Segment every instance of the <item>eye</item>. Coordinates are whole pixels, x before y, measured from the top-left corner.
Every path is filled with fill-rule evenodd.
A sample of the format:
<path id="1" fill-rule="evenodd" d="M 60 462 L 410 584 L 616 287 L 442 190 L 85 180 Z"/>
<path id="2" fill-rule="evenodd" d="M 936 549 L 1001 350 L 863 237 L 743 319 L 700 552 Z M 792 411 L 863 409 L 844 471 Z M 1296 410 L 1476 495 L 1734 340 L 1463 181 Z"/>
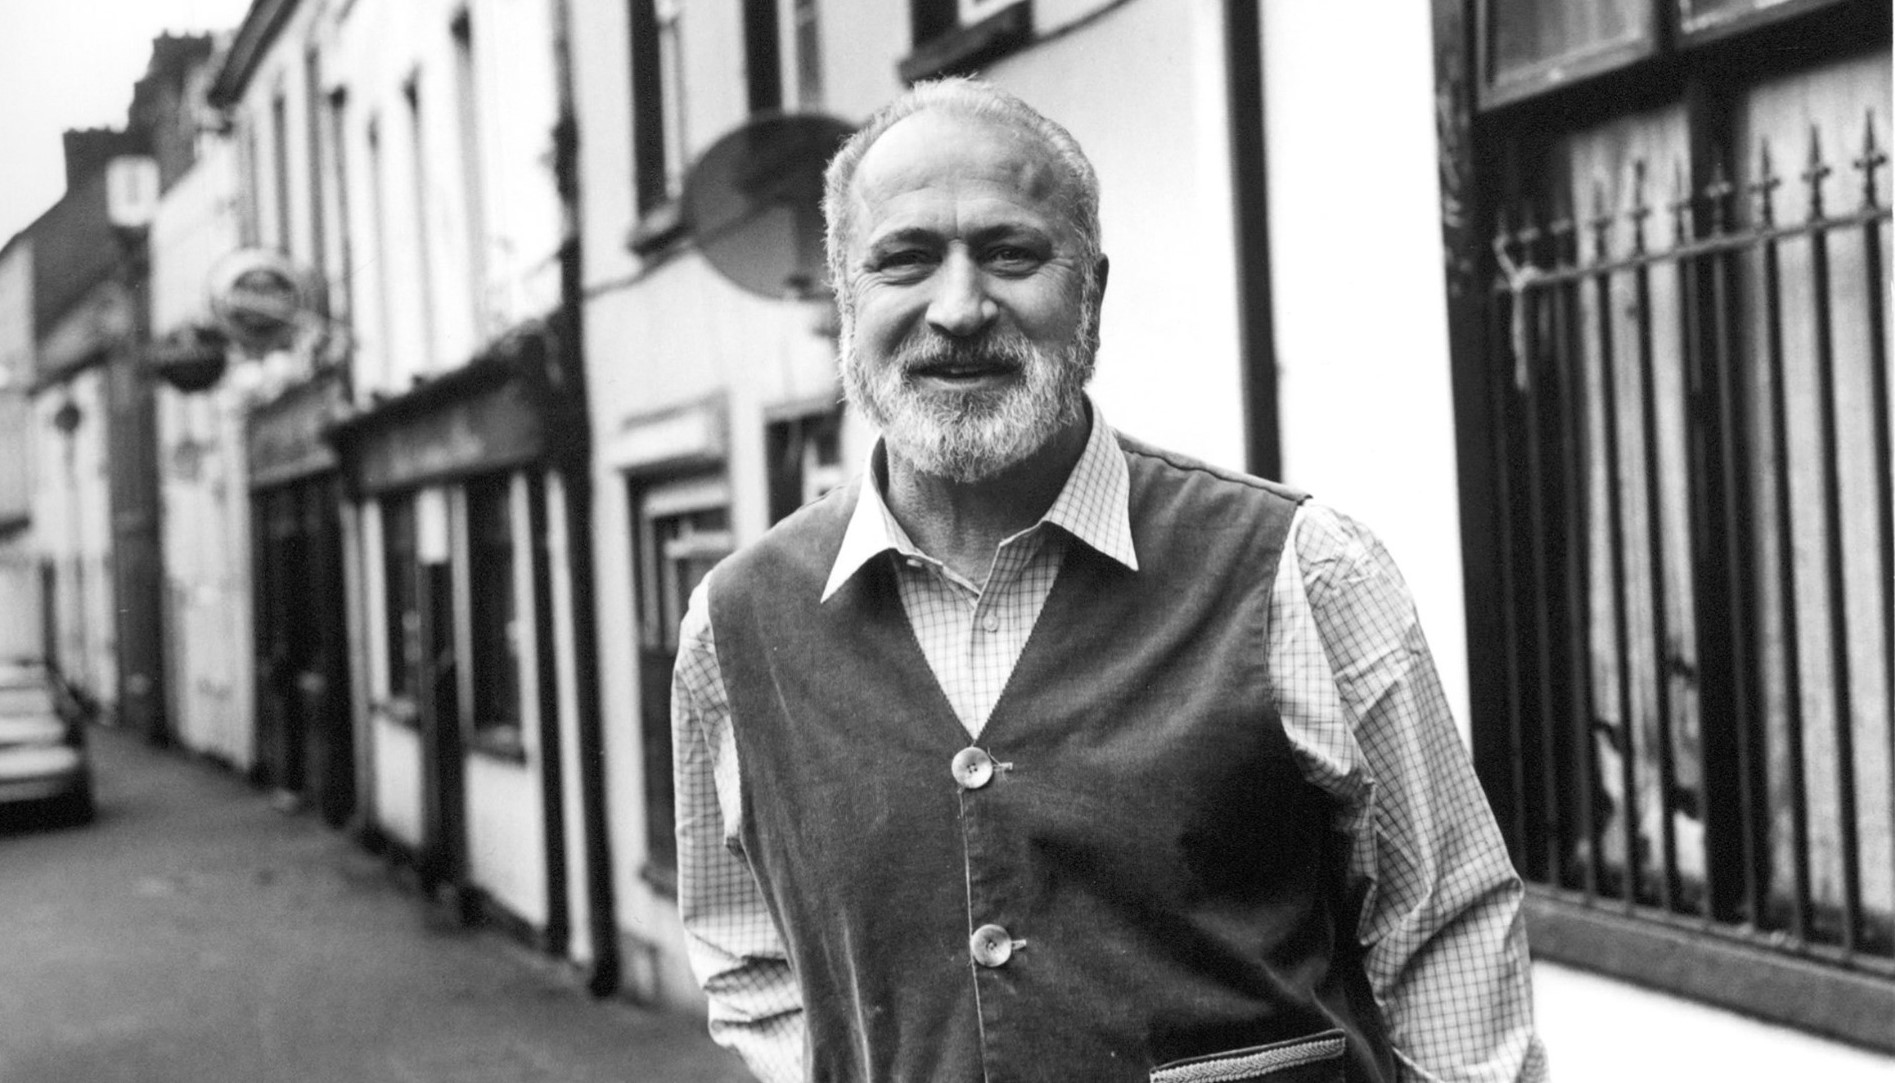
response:
<path id="1" fill-rule="evenodd" d="M 985 252 L 985 262 L 990 266 L 1003 272 L 1010 271 L 1026 271 L 1037 267 L 1043 260 L 1040 254 L 1022 246 L 1004 244 L 991 247 Z"/>
<path id="2" fill-rule="evenodd" d="M 937 261 L 935 255 L 925 248 L 913 247 L 893 249 L 876 254 L 869 265 L 873 271 L 895 279 L 914 279 L 924 276 Z"/>

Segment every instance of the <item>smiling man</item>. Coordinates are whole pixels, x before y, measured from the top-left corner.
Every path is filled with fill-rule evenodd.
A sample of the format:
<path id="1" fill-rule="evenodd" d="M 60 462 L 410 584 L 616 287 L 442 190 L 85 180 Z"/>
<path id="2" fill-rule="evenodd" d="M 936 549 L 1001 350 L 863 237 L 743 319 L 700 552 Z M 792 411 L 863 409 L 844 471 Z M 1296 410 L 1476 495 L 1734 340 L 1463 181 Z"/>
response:
<path id="1" fill-rule="evenodd" d="M 1153 448 L 1112 430 L 1087 398 L 1109 268 L 1099 244 L 1097 177 L 1072 136 L 1007 93 L 977 81 L 924 83 L 877 115 L 839 152 L 828 171 L 829 260 L 842 320 L 841 365 L 849 400 L 882 434 L 862 479 L 801 511 L 717 568 L 692 600 L 674 687 L 681 911 L 715 1035 L 772 1083 L 1537 1080 L 1545 1071 L 1532 1023 L 1519 885 L 1456 735 L 1407 592 L 1383 549 L 1360 525 L 1290 489 Z"/>

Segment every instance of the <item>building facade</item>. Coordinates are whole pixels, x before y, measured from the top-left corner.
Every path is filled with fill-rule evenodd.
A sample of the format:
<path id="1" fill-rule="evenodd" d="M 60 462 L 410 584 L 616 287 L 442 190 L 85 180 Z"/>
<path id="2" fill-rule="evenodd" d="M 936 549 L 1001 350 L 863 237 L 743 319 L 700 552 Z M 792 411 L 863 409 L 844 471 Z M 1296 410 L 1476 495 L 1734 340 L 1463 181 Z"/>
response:
<path id="1" fill-rule="evenodd" d="M 212 95 L 234 122 L 249 243 L 284 256 L 315 285 L 308 311 L 289 337 L 302 366 L 249 415 L 248 446 L 257 596 L 260 754 L 283 785 L 309 791 L 330 815 L 351 815 L 372 843 L 402 856 L 468 916 L 487 915 L 563 952 L 589 880 L 568 858 L 578 765 L 571 634 L 573 607 L 561 467 L 575 426 L 571 351 L 559 335 L 561 207 L 553 166 L 557 110 L 552 7 L 520 0 L 418 4 L 260 2 L 237 33 Z"/>
<path id="2" fill-rule="evenodd" d="M 40 658 L 45 654 L 45 628 L 40 603 L 40 566 L 34 550 L 32 534 L 32 487 L 35 446 L 31 391 L 34 375 L 34 353 L 31 238 L 23 232 L 0 247 L 0 610 L 11 615 L 0 629 L 0 659 Z"/>

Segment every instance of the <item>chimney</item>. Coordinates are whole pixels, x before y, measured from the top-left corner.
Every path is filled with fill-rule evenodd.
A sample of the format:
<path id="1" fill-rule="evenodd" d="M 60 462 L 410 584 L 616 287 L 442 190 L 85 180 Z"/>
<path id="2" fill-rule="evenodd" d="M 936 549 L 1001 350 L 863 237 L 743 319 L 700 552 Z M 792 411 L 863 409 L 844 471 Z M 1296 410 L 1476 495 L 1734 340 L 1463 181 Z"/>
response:
<path id="1" fill-rule="evenodd" d="M 75 190 L 103 170 L 110 160 L 121 155 L 146 153 L 145 140 L 135 133 L 117 129 L 95 128 L 67 130 L 63 135 L 67 191 Z"/>

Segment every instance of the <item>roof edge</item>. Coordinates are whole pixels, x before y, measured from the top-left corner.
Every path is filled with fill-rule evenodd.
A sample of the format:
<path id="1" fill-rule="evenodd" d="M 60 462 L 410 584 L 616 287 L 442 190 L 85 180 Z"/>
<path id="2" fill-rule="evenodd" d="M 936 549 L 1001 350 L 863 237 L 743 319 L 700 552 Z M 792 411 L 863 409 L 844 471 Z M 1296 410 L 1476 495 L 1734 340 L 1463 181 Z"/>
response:
<path id="1" fill-rule="evenodd" d="M 283 29 L 298 4 L 298 0 L 254 0 L 249 10 L 231 42 L 227 55 L 210 88 L 207 101 L 214 107 L 222 109 L 235 104 L 247 87 L 262 59 Z"/>

